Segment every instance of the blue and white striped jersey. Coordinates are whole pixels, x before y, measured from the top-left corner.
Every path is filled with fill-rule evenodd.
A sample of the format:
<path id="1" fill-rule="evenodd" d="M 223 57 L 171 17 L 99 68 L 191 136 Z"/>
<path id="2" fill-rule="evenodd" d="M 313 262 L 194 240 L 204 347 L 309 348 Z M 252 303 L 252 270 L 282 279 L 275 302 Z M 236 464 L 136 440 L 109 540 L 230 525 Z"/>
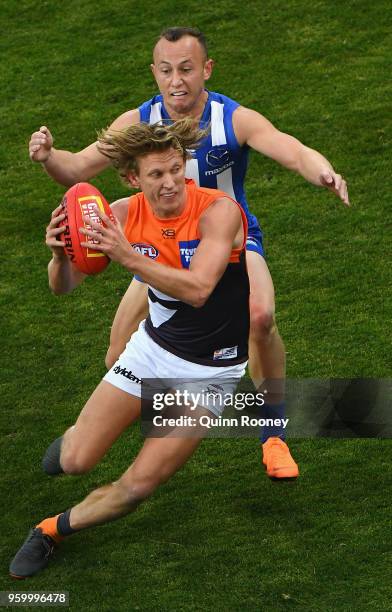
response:
<path id="1" fill-rule="evenodd" d="M 200 127 L 210 126 L 210 132 L 200 147 L 193 154 L 193 158 L 187 162 L 186 171 L 186 177 L 194 180 L 196 184 L 202 187 L 220 189 L 241 204 L 246 214 L 248 223 L 248 235 L 260 236 L 260 230 L 257 218 L 250 213 L 244 190 L 244 182 L 248 161 L 248 145 L 240 146 L 236 138 L 233 127 L 232 116 L 235 109 L 239 106 L 237 102 L 219 93 L 208 91 L 208 99 L 200 123 Z M 157 95 L 139 107 L 141 121 L 152 124 L 162 121 L 170 121 L 170 117 L 164 105 L 162 95 Z"/>

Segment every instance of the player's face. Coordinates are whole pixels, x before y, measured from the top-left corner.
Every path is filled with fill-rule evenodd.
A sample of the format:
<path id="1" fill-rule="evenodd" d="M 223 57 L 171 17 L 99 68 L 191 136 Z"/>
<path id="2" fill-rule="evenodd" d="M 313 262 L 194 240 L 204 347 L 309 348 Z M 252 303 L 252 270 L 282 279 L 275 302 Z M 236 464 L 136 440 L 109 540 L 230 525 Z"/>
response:
<path id="1" fill-rule="evenodd" d="M 138 161 L 138 165 L 139 169 L 137 173 L 130 173 L 129 180 L 133 186 L 141 189 L 144 193 L 152 208 L 155 215 L 162 218 L 169 217 L 175 217 L 181 214 L 185 206 L 186 201 L 185 180 L 185 162 L 179 152 L 173 149 L 161 152 L 148 154 L 142 157 Z"/>
<path id="2" fill-rule="evenodd" d="M 197 39 L 191 36 L 185 36 L 175 42 L 170 42 L 163 38 L 159 40 L 154 50 L 154 62 L 151 67 L 159 89 L 164 99 L 164 104 L 172 119 L 177 119 L 189 115 L 196 117 L 201 116 L 207 99 L 207 95 L 204 88 L 206 80 L 210 77 L 214 61 L 206 59 L 203 49 Z"/>

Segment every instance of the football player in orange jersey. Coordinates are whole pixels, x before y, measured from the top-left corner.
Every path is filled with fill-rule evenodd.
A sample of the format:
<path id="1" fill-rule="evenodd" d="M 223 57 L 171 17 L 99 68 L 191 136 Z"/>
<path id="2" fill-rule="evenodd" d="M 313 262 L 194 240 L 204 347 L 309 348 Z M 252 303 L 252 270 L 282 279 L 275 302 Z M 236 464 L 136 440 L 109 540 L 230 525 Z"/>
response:
<path id="1" fill-rule="evenodd" d="M 169 126 L 141 124 L 129 127 L 122 132 L 109 131 L 101 137 L 102 149 L 132 186 L 143 190 L 130 198 L 124 198 L 111 205 L 117 219 L 114 223 L 98 210 L 106 228 L 89 221 L 91 229 L 80 228 L 81 233 L 94 238 L 96 250 L 103 252 L 134 274 L 140 275 L 148 288 L 149 316 L 140 325 L 117 362 L 105 376 L 83 408 L 75 424 L 48 448 L 45 467 L 52 473 L 80 474 L 90 470 L 103 456 L 123 431 L 140 416 L 142 392 L 145 388 L 151 401 L 155 394 L 151 382 L 165 377 L 165 391 L 175 389 L 181 395 L 190 388 L 204 417 L 220 415 L 224 407 L 217 402 L 216 395 L 233 394 L 247 364 L 249 324 L 249 285 L 245 256 L 247 221 L 241 206 L 222 192 L 198 187 L 193 182 L 185 180 L 185 165 L 189 148 L 196 146 L 204 134 L 189 117 Z M 46 566 L 57 544 L 67 536 L 84 529 L 114 520 L 133 511 L 190 458 L 204 436 L 197 423 L 174 421 L 175 430 L 162 437 L 148 437 L 134 461 L 117 481 L 95 490 L 80 503 L 53 517 L 46 518 L 33 528 L 10 564 L 10 574 L 17 579 L 34 575 Z M 84 280 L 85 275 L 75 269 L 64 252 L 65 243 L 59 240 L 64 218 L 58 207 L 52 215 L 47 231 L 47 245 L 53 250 L 48 269 L 50 287 L 57 293 L 69 292 Z M 204 395 L 209 384 L 214 384 L 214 401 Z M 161 231 L 169 228 L 172 232 L 167 240 Z M 144 244 L 143 255 L 138 247 Z"/>

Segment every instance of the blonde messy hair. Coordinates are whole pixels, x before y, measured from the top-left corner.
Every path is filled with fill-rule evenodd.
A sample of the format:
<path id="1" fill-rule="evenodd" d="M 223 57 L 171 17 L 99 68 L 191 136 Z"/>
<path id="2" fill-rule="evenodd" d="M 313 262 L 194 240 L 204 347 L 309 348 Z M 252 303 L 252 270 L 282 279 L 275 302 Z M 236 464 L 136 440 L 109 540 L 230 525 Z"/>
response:
<path id="1" fill-rule="evenodd" d="M 121 130 L 108 129 L 101 132 L 98 136 L 98 148 L 100 152 L 111 160 L 112 164 L 118 171 L 122 179 L 129 185 L 128 176 L 131 171 L 138 173 L 138 159 L 150 153 L 166 151 L 171 148 L 179 152 L 184 160 L 191 158 L 189 150 L 197 148 L 202 140 L 208 135 L 210 129 L 200 129 L 193 118 L 185 118 L 167 125 L 160 123 L 153 124 L 141 123 L 133 125 Z"/>

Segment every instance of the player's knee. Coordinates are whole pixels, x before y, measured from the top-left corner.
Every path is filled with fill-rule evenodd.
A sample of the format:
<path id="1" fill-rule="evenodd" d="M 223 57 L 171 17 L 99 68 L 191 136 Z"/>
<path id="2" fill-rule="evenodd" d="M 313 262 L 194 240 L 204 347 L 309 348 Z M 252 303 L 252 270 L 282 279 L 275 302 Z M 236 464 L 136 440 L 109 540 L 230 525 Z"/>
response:
<path id="1" fill-rule="evenodd" d="M 250 313 L 250 333 L 252 338 L 257 341 L 266 341 L 271 338 L 273 334 L 277 331 L 274 309 L 271 307 L 258 305 L 251 307 Z"/>
<path id="2" fill-rule="evenodd" d="M 71 448 L 64 448 L 61 452 L 60 462 L 63 470 L 65 474 L 72 475 L 80 475 L 90 471 L 95 464 L 86 454 L 81 451 L 78 451 Z"/>

